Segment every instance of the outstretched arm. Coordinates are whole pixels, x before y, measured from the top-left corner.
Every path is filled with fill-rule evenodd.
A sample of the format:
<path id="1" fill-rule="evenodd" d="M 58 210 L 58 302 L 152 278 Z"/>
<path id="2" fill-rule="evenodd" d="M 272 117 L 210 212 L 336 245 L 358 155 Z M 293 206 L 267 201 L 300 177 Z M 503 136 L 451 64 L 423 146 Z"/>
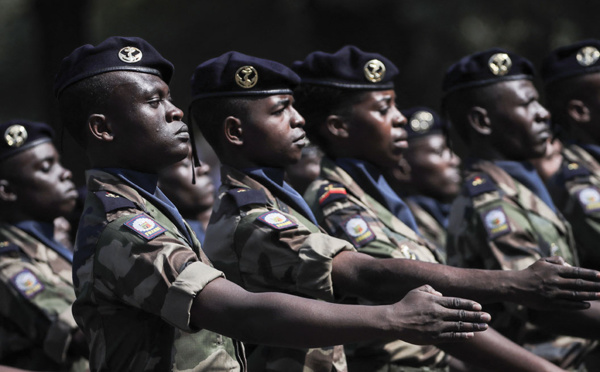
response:
<path id="1" fill-rule="evenodd" d="M 470 298 L 483 303 L 487 303 L 504 301 L 518 303 L 534 309 L 547 310 L 564 310 L 585 309 L 589 307 L 588 301 L 600 299 L 600 272 L 567 265 L 558 257 L 540 259 L 526 269 L 518 271 L 465 269 L 438 264 L 405 259 L 376 259 L 367 255 L 355 252 L 342 252 L 333 259 L 333 282 L 337 293 L 362 297 L 375 301 L 390 302 L 402 297 L 410 289 L 425 284 L 429 284 L 447 295 Z"/>
<path id="2" fill-rule="evenodd" d="M 197 296 L 192 306 L 191 322 L 194 327 L 208 329 L 246 342 L 293 347 L 315 347 L 336 345 L 377 338 L 397 338 L 416 344 L 432 344 L 442 342 L 466 340 L 473 337 L 475 332 L 486 330 L 490 318 L 489 314 L 481 312 L 481 304 L 468 300 L 444 297 L 427 285 L 409 292 L 403 300 L 395 304 L 378 306 L 340 305 L 278 293 L 250 293 L 226 279 L 216 279 L 208 284 Z"/>
<path id="3" fill-rule="evenodd" d="M 589 309 L 576 312 L 548 311 L 530 311 L 530 318 L 533 323 L 543 327 L 547 330 L 559 334 L 585 338 L 595 340 L 600 339 L 600 301 L 592 301 Z"/>

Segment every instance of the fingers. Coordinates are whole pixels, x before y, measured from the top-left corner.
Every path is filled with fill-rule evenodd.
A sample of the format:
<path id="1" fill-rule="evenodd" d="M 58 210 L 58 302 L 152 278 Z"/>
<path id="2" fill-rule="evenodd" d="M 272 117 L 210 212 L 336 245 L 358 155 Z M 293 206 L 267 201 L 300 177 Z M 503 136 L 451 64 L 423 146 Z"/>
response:
<path id="1" fill-rule="evenodd" d="M 451 309 L 462 309 L 472 311 L 478 311 L 482 310 L 482 306 L 478 303 L 474 301 L 455 297 L 445 297 L 441 302 L 444 307 Z"/>
<path id="2" fill-rule="evenodd" d="M 442 296 L 442 294 L 429 285 L 424 285 L 415 289 L 417 290 L 429 293 L 434 295 L 441 296 Z"/>
<path id="3" fill-rule="evenodd" d="M 600 282 L 600 272 L 590 269 L 584 269 L 586 268 L 568 266 L 564 268 L 559 272 L 562 277 L 573 278 L 577 278 L 596 283 Z"/>

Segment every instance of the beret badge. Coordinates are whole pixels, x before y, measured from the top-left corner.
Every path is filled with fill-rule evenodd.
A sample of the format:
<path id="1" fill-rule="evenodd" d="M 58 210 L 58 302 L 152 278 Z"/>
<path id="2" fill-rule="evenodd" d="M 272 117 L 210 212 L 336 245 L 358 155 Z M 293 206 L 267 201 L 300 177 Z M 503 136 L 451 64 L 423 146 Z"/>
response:
<path id="1" fill-rule="evenodd" d="M 416 111 L 411 117 L 409 122 L 411 129 L 415 132 L 425 132 L 429 130 L 433 126 L 434 122 L 433 116 L 430 112 L 426 111 Z"/>
<path id="2" fill-rule="evenodd" d="M 20 147 L 26 142 L 28 135 L 27 131 L 24 126 L 18 124 L 14 124 L 7 128 L 4 135 L 4 139 L 9 147 Z"/>
<path id="3" fill-rule="evenodd" d="M 258 80 L 258 73 L 256 69 L 252 66 L 242 66 L 236 71 L 235 76 L 235 80 L 238 86 L 243 87 L 241 88 L 249 89 L 253 87 L 257 84 Z"/>
<path id="4" fill-rule="evenodd" d="M 576 59 L 581 66 L 588 66 L 592 65 L 597 62 L 600 57 L 600 51 L 596 47 L 590 46 L 585 46 L 580 49 L 576 55 Z"/>
<path id="5" fill-rule="evenodd" d="M 134 63 L 140 61 L 142 58 L 142 54 L 141 50 L 135 47 L 129 46 L 128 46 L 119 50 L 118 55 L 120 60 L 126 63 Z"/>
<path id="6" fill-rule="evenodd" d="M 503 76 L 507 74 L 510 70 L 512 66 L 512 61 L 508 54 L 504 53 L 496 53 L 490 57 L 488 62 L 488 66 L 490 70 L 494 75 L 499 76 Z"/>
<path id="7" fill-rule="evenodd" d="M 373 83 L 380 82 L 384 77 L 386 72 L 386 68 L 384 64 L 380 60 L 376 59 L 372 59 L 367 62 L 364 67 L 364 73 L 367 80 Z"/>

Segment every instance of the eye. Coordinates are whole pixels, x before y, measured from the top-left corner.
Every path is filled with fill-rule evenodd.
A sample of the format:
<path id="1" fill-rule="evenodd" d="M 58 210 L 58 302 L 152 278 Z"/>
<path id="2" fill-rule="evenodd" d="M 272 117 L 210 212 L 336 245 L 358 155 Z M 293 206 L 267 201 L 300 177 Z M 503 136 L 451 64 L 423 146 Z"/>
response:
<path id="1" fill-rule="evenodd" d="M 148 101 L 148 103 L 151 107 L 156 108 L 158 108 L 163 100 L 160 98 L 156 98 Z"/>
<path id="2" fill-rule="evenodd" d="M 43 161 L 41 164 L 40 168 L 42 172 L 47 173 L 49 173 L 52 167 L 52 163 L 49 161 Z"/>

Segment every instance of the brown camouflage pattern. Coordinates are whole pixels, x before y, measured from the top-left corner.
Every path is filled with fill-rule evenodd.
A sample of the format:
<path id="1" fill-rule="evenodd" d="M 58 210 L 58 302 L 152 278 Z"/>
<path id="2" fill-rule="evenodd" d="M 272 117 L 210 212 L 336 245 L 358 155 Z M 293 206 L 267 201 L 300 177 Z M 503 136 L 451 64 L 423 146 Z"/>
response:
<path id="1" fill-rule="evenodd" d="M 77 238 L 74 264 L 77 298 L 73 306 L 74 317 L 86 335 L 91 347 L 90 364 L 92 371 L 244 371 L 243 346 L 238 342 L 206 330 L 195 330 L 190 327 L 190 310 L 194 297 L 212 280 L 223 277 L 222 273 L 212 267 L 195 236 L 191 247 L 169 218 L 131 187 L 116 177 L 99 170 L 91 170 L 86 173 L 88 192 Z M 148 241 L 123 224 L 142 212 L 167 230 Z M 107 211 L 98 196 L 94 193 L 101 190 L 108 192 L 108 197 L 132 202 L 130 207 Z"/>
<path id="2" fill-rule="evenodd" d="M 520 270 L 526 268 L 540 258 L 552 255 L 561 255 L 569 264 L 578 265 L 578 259 L 574 252 L 574 241 L 570 226 L 561 215 L 557 214 L 532 192 L 491 162 L 482 160 L 477 160 L 470 164 L 466 164 L 465 179 L 462 192 L 455 200 L 451 209 L 447 245 L 448 263 L 454 266 L 485 269 Z M 551 335 L 536 327 L 528 321 L 526 308 L 512 304 L 497 304 L 485 309 L 492 314 L 492 326 L 509 338 L 533 352 L 564 368 L 573 368 L 575 364 L 581 362 L 580 358 L 574 358 L 573 354 L 581 358 L 588 350 L 592 343 L 584 339 Z M 506 218 L 504 231 L 498 234 L 488 231 L 483 215 L 501 207 Z M 491 180 L 495 189 L 471 197 L 466 183 L 471 183 L 471 187 L 486 187 L 487 180 Z M 489 177 L 482 181 L 481 174 Z"/>
<path id="3" fill-rule="evenodd" d="M 392 214 L 389 210 L 363 191 L 346 172 L 325 156 L 321 164 L 321 176 L 309 186 L 304 196 L 317 218 L 320 225 L 333 236 L 353 242 L 345 230 L 344 223 L 358 215 L 364 220 L 376 238 L 365 245 L 356 245 L 357 250 L 378 258 L 397 258 L 414 259 L 427 262 L 440 262 L 434 246 L 420 237 L 411 229 Z M 349 369 L 353 371 L 386 371 L 412 367 L 416 370 L 428 371 L 434 368 L 444 368 L 446 354 L 434 346 L 423 346 L 410 344 L 400 340 L 387 342 L 375 340 L 346 346 Z M 346 191 L 348 197 L 320 205 L 319 200 L 326 189 L 334 184 L 341 185 Z M 359 303 L 369 303 L 361 299 Z"/>
<path id="4" fill-rule="evenodd" d="M 415 219 L 417 226 L 422 237 L 429 242 L 435 245 L 438 255 L 443 261 L 444 264 L 446 255 L 445 251 L 447 236 L 446 228 L 439 223 L 433 216 L 418 204 L 408 199 L 404 200 L 410 209 Z"/>
<path id="5" fill-rule="evenodd" d="M 251 292 L 280 292 L 328 301 L 336 301 L 331 278 L 332 258 L 341 251 L 353 249 L 346 242 L 329 236 L 296 211 L 277 198 L 262 184 L 230 166 L 222 165 L 221 170 L 221 185 L 204 241 L 205 251 L 216 267 L 223 271 L 228 278 Z M 345 357 L 341 346 L 311 349 L 295 349 L 260 346 L 248 357 L 252 370 L 314 372 L 347 371 Z M 264 194 L 263 202 L 240 206 L 226 192 L 238 189 L 244 191 L 257 190 Z M 286 229 L 278 230 L 263 223 L 257 217 L 269 211 L 278 211 L 295 226 Z"/>
<path id="6" fill-rule="evenodd" d="M 75 360 L 67 355 L 72 332 L 78 328 L 70 310 L 75 297 L 73 288 L 71 263 L 40 241 L 17 227 L 7 224 L 0 224 L 0 299 L 0 315 L 2 320 L 0 324 L 0 365 L 7 365 L 20 368 L 53 371 L 86 371 L 87 361 L 80 358 Z M 19 290 L 12 280 L 25 271 L 32 273 L 37 279 L 29 281 L 30 285 Z"/>

